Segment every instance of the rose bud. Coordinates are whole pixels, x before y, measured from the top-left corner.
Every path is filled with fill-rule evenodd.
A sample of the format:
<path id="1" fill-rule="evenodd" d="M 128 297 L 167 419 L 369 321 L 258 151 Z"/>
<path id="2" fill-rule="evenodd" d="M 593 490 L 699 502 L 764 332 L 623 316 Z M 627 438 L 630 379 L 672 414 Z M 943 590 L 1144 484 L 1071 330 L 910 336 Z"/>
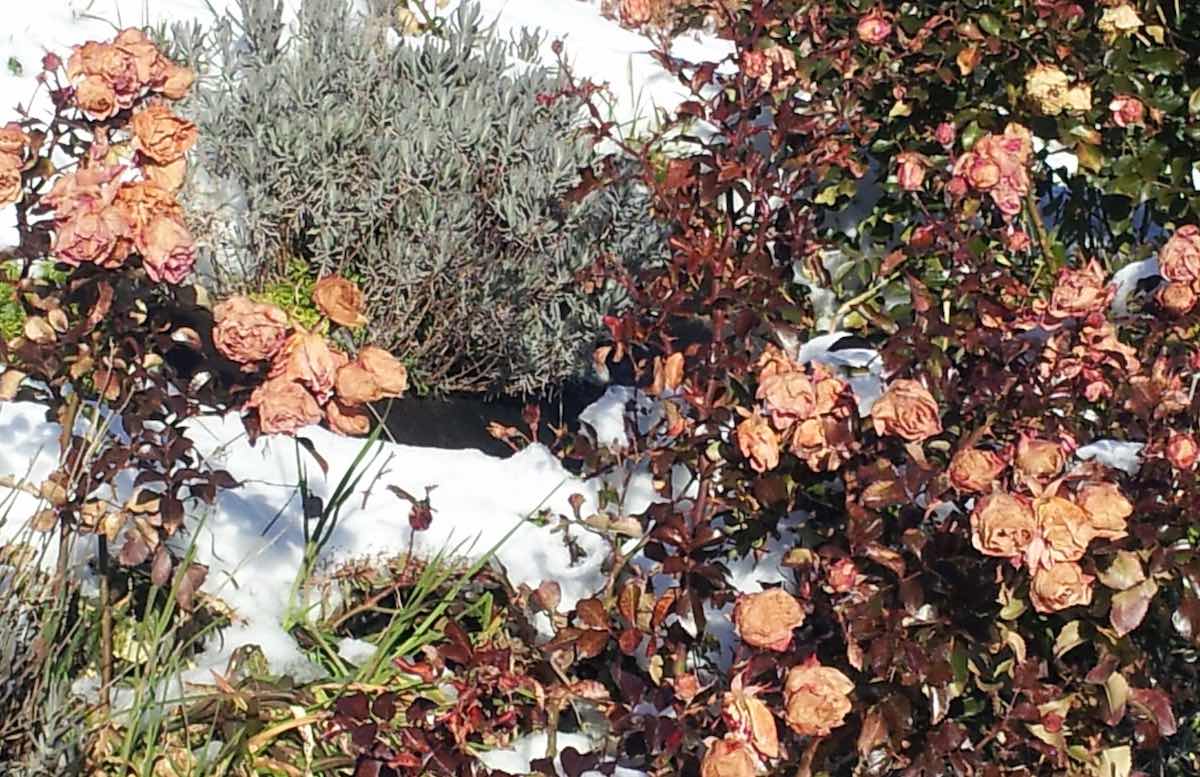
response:
<path id="1" fill-rule="evenodd" d="M 1108 104 L 1114 123 L 1119 127 L 1139 126 L 1144 124 L 1145 112 L 1145 106 L 1138 98 L 1127 95 L 1118 95 Z"/>
<path id="2" fill-rule="evenodd" d="M 927 160 L 920 154 L 909 152 L 898 154 L 897 159 L 898 166 L 897 178 L 900 188 L 905 191 L 917 191 L 922 188 L 926 172 Z"/>
<path id="3" fill-rule="evenodd" d="M 1185 433 L 1171 432 L 1167 442 L 1166 451 L 1167 457 L 1172 466 L 1180 470 L 1191 470 L 1196 466 L 1197 460 L 1200 456 L 1200 446 L 1193 435 Z"/>
<path id="4" fill-rule="evenodd" d="M 878 8 L 862 16 L 857 25 L 857 34 L 862 41 L 869 45 L 878 45 L 887 40 L 891 33 L 892 25 Z"/>

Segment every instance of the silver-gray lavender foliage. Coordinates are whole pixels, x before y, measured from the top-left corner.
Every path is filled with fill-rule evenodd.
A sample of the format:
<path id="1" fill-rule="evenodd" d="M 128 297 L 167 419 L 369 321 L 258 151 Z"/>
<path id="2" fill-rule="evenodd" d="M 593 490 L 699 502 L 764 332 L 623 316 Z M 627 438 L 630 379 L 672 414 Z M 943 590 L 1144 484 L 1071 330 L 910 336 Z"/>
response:
<path id="1" fill-rule="evenodd" d="M 631 266 L 660 254 L 662 243 L 642 193 L 628 185 L 597 191 L 576 204 L 564 200 L 592 153 L 576 132 L 581 106 L 572 99 L 545 100 L 562 86 L 557 75 L 534 63 L 538 39 L 503 40 L 485 23 L 473 2 L 462 5 L 440 34 L 388 44 L 380 20 L 358 17 L 346 0 L 305 0 L 292 30 L 281 37 L 283 7 L 272 0 L 239 0 L 242 20 L 220 24 L 201 36 L 196 28 L 176 27 L 174 47 L 195 64 L 208 60 L 225 63 L 202 79 L 197 95 L 184 109 L 201 126 L 200 163 L 211 174 L 231 176 L 244 191 L 245 203 L 237 229 L 246 250 L 269 268 L 282 257 L 303 257 L 319 272 L 343 271 L 361 279 L 367 295 L 371 338 L 404 358 L 417 385 L 436 391 L 464 389 L 511 393 L 534 391 L 585 372 L 605 314 L 621 303 L 615 286 L 585 294 L 576 275 L 603 253 Z"/>

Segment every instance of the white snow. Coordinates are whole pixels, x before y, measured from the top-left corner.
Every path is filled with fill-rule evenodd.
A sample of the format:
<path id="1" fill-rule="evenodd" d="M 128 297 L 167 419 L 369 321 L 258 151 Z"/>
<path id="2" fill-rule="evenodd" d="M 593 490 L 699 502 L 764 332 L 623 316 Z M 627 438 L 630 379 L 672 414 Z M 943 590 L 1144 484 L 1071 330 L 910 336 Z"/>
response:
<path id="1" fill-rule="evenodd" d="M 1110 439 L 1102 439 L 1076 449 L 1075 456 L 1083 461 L 1094 460 L 1106 466 L 1123 471 L 1131 475 L 1135 475 L 1141 467 L 1141 452 L 1145 446 L 1144 443 L 1121 441 Z"/>

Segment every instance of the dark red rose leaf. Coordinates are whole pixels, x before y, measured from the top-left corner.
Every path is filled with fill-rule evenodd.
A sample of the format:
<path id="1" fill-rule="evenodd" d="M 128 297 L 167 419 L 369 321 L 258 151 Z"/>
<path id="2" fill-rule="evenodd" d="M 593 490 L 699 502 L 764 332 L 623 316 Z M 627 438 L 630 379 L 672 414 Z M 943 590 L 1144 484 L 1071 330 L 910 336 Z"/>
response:
<path id="1" fill-rule="evenodd" d="M 1151 602 L 1158 590 L 1157 586 L 1152 579 L 1148 579 L 1129 589 L 1116 594 L 1112 598 L 1110 614 L 1110 621 L 1114 628 L 1120 636 L 1125 636 L 1138 627 L 1144 618 Z"/>
<path id="2" fill-rule="evenodd" d="M 382 768 L 384 764 L 377 759 L 365 755 L 359 757 L 355 766 L 353 777 L 380 777 Z"/>
<path id="3" fill-rule="evenodd" d="M 386 722 L 391 720 L 396 714 L 396 692 L 386 692 L 375 698 L 371 705 L 371 710 L 373 715 L 380 720 Z"/>
<path id="4" fill-rule="evenodd" d="M 373 722 L 358 725 L 350 729 L 350 735 L 352 744 L 356 747 L 363 749 L 369 748 L 375 741 L 378 731 L 378 725 Z"/>
<path id="5" fill-rule="evenodd" d="M 1132 689 L 1130 695 L 1130 701 L 1149 715 L 1156 722 L 1160 734 L 1165 737 L 1173 736 L 1177 730 L 1177 724 L 1168 695 L 1160 689 L 1152 688 L 1150 689 Z"/>
<path id="6" fill-rule="evenodd" d="M 150 549 L 148 545 L 141 537 L 130 535 L 126 539 L 118 555 L 118 559 L 121 565 L 127 567 L 131 567 L 139 565 L 145 562 L 150 557 Z"/>
<path id="7" fill-rule="evenodd" d="M 599 756 L 593 753 L 580 754 L 574 747 L 566 747 L 559 756 L 567 777 L 580 777 L 583 773 L 592 769 L 599 761 Z"/>
<path id="8" fill-rule="evenodd" d="M 618 645 L 620 649 L 625 655 L 632 656 L 637 650 L 642 640 L 643 634 L 639 631 L 633 628 L 629 628 L 622 631 L 618 638 Z"/>
<path id="9" fill-rule="evenodd" d="M 366 694 L 360 692 L 338 698 L 334 706 L 335 716 L 349 722 L 359 723 L 370 719 L 370 703 Z"/>
<path id="10" fill-rule="evenodd" d="M 443 629 L 443 633 L 449 644 L 440 645 L 438 653 L 444 658 L 460 664 L 469 664 L 473 658 L 474 652 L 469 636 L 454 620 L 447 620 Z"/>
<path id="11" fill-rule="evenodd" d="M 207 576 L 208 569 L 205 565 L 192 563 L 182 574 L 176 592 L 176 598 L 179 605 L 185 612 L 191 612 L 193 608 L 194 593 L 199 590 Z"/>
<path id="12" fill-rule="evenodd" d="M 164 545 L 160 545 L 156 550 L 151 570 L 151 581 L 154 586 L 162 587 L 169 584 L 172 567 L 172 560 Z"/>
<path id="13" fill-rule="evenodd" d="M 296 436 L 295 439 L 309 454 L 316 462 L 320 468 L 323 474 L 328 475 L 329 467 L 327 462 L 317 451 L 315 444 L 308 438 L 301 436 Z"/>

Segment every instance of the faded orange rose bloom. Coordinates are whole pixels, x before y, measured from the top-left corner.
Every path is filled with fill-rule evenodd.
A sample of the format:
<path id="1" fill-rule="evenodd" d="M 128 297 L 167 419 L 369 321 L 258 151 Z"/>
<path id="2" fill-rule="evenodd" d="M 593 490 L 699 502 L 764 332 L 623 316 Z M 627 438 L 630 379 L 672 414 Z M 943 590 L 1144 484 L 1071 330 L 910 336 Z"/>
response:
<path id="1" fill-rule="evenodd" d="M 1030 587 L 1030 599 L 1036 610 L 1042 613 L 1052 613 L 1077 605 L 1089 605 L 1092 599 L 1094 577 L 1085 574 L 1077 563 L 1065 562 L 1055 564 L 1048 568 L 1039 569 L 1033 577 Z"/>
<path id="2" fill-rule="evenodd" d="M 112 204 L 123 213 L 136 232 L 144 231 L 153 222 L 159 218 L 164 217 L 182 222 L 184 217 L 183 210 L 175 196 L 165 189 L 150 181 L 131 181 L 120 184 Z"/>
<path id="3" fill-rule="evenodd" d="M 1076 498 L 1079 505 L 1089 514 L 1093 533 L 1096 538 L 1114 540 L 1127 536 L 1127 519 L 1133 512 L 1132 504 L 1120 492 L 1117 486 L 1111 483 L 1088 483 L 1078 490 Z"/>
<path id="4" fill-rule="evenodd" d="M 872 406 L 871 415 L 876 432 L 881 435 L 888 434 L 897 436 L 909 441 L 918 442 L 940 433 L 942 429 L 937 404 L 927 389 L 917 381 L 908 379 L 899 379 L 892 382 L 884 393 Z"/>
<path id="5" fill-rule="evenodd" d="M 792 730 L 803 736 L 823 737 L 829 735 L 833 729 L 841 726 L 853 707 L 848 695 L 854 690 L 854 684 L 846 675 L 834 668 L 820 665 L 814 656 L 805 663 L 792 667 L 786 677 L 784 691 L 786 706 L 785 719 Z"/>
<path id="6" fill-rule="evenodd" d="M 849 417 L 838 414 L 823 414 L 800 422 L 794 427 L 789 441 L 791 452 L 806 463 L 813 471 L 831 471 L 839 466 L 851 453 L 855 443 Z"/>
<path id="7" fill-rule="evenodd" d="M 780 441 L 775 431 L 764 416 L 753 415 L 746 418 L 736 426 L 735 436 L 738 447 L 743 456 L 750 460 L 751 466 L 754 471 L 761 473 L 774 469 L 779 463 Z"/>
<path id="8" fill-rule="evenodd" d="M 286 313 L 275 305 L 256 302 L 244 296 L 235 296 L 220 303 L 213 309 L 215 324 L 213 331 L 213 341 L 217 351 L 230 360 L 242 365 L 244 370 L 252 370 L 257 363 L 271 359 L 283 348 L 290 327 Z"/>
<path id="9" fill-rule="evenodd" d="M 340 400 L 334 397 L 325 407 L 325 419 L 330 429 L 345 436 L 363 436 L 370 432 L 371 426 L 371 416 L 363 407 L 345 404 Z"/>
<path id="10" fill-rule="evenodd" d="M 138 249 L 142 255 L 144 266 L 149 277 L 156 282 L 179 284 L 190 274 L 195 264 L 196 254 L 195 242 L 190 232 L 181 222 L 172 218 L 160 217 L 152 222 L 143 232 L 136 236 Z"/>
<path id="11" fill-rule="evenodd" d="M 113 182 L 122 171 L 122 166 L 108 166 L 84 168 L 57 178 L 49 193 L 42 197 L 41 203 L 55 211 L 55 216 L 61 219 L 66 219 L 79 212 L 99 209 L 112 203 L 116 192 Z"/>
<path id="12" fill-rule="evenodd" d="M 176 115 L 164 105 L 156 104 L 147 107 L 135 113 L 131 121 L 131 128 L 140 151 L 154 162 L 165 165 L 180 159 L 197 142 L 198 130 L 194 124 Z"/>
<path id="13" fill-rule="evenodd" d="M 173 162 L 163 165 L 154 163 L 142 158 L 140 165 L 143 175 L 148 181 L 165 190 L 175 192 L 181 189 L 185 180 L 187 171 L 187 162 L 186 157 L 181 157 Z"/>
<path id="14" fill-rule="evenodd" d="M 340 368 L 337 373 L 335 383 L 335 389 L 336 397 L 344 403 L 351 405 L 362 405 L 377 401 L 383 398 L 383 392 L 372 373 L 364 368 L 359 362 L 355 361 Z"/>
<path id="15" fill-rule="evenodd" d="M 1107 283 L 1104 270 L 1096 260 L 1090 260 L 1086 266 L 1078 270 L 1064 269 L 1060 272 L 1048 306 L 1048 313 L 1058 318 L 1082 318 L 1107 309 L 1115 293 L 1115 286 Z"/>
<path id="16" fill-rule="evenodd" d="M 816 396 L 814 386 L 802 369 L 797 365 L 797 369 L 785 372 L 780 372 L 761 379 L 756 394 L 756 398 L 763 401 L 765 409 L 775 428 L 781 431 L 788 429 L 794 422 L 812 417 L 816 406 Z"/>
<path id="17" fill-rule="evenodd" d="M 769 707 L 757 696 L 759 688 L 753 686 L 745 687 L 740 673 L 733 680 L 731 691 L 723 695 L 722 716 L 731 734 L 750 744 L 760 758 L 771 759 L 777 758 L 781 755 L 775 718 Z"/>
<path id="18" fill-rule="evenodd" d="M 364 346 L 357 355 L 357 362 L 369 373 L 379 389 L 381 397 L 400 397 L 407 389 L 407 371 L 404 365 L 389 352 L 381 348 L 373 346 Z"/>
<path id="19" fill-rule="evenodd" d="M 748 744 L 733 736 L 728 736 L 723 739 L 715 739 L 709 744 L 700 766 L 700 777 L 754 777 L 758 768 L 758 762 Z"/>
<path id="20" fill-rule="evenodd" d="M 1196 305 L 1198 299 L 1197 294 L 1191 283 L 1183 282 L 1168 282 L 1159 287 L 1155 295 L 1157 301 L 1167 312 L 1175 316 L 1183 316 L 1192 311 Z"/>
<path id="21" fill-rule="evenodd" d="M 1070 84 L 1070 80 L 1066 73 L 1056 66 L 1043 64 L 1036 66 L 1027 72 L 1025 76 L 1026 92 L 1032 102 L 1046 115 L 1056 115 L 1061 113 L 1066 92 Z"/>
<path id="22" fill-rule="evenodd" d="M 903 152 L 896 157 L 898 166 L 897 178 L 900 188 L 905 191 L 917 191 L 921 189 L 925 178 L 928 161 L 923 155 L 912 152 Z"/>
<path id="23" fill-rule="evenodd" d="M 128 242 L 131 230 L 129 224 L 117 209 L 109 207 L 98 207 L 79 212 L 58 225 L 52 245 L 52 251 L 58 259 L 73 266 L 92 263 L 110 270 L 123 264 L 128 255 Z"/>
<path id="24" fill-rule="evenodd" d="M 1038 523 L 1033 510 L 1026 499 L 1003 492 L 995 492 L 983 497 L 977 501 L 970 516 L 973 546 L 984 555 L 1006 558 L 1015 558 L 1024 555 L 1038 532 Z"/>
<path id="25" fill-rule="evenodd" d="M 1110 100 L 1109 107 L 1115 125 L 1122 128 L 1144 125 L 1145 116 L 1145 105 L 1138 98 L 1128 95 L 1119 95 Z"/>
<path id="26" fill-rule="evenodd" d="M 145 68 L 145 64 L 123 47 L 105 43 L 89 42 L 74 49 L 67 63 L 67 74 L 73 81 L 95 79 L 106 84 L 113 93 L 118 109 L 128 109 L 144 89 L 149 73 Z"/>
<path id="27" fill-rule="evenodd" d="M 174 100 L 183 99 L 190 90 L 195 81 L 195 74 L 191 69 L 167 62 L 163 67 L 159 77 L 161 84 L 156 90 L 166 98 Z"/>
<path id="28" fill-rule="evenodd" d="M 29 144 L 29 137 L 17 122 L 11 122 L 0 129 L 0 154 L 10 155 L 20 160 Z"/>
<path id="29" fill-rule="evenodd" d="M 1025 476 L 1035 480 L 1049 480 L 1061 472 L 1066 463 L 1066 455 L 1061 445 L 1051 441 L 1032 437 L 1022 434 L 1018 442 L 1015 461 L 1017 467 Z"/>
<path id="30" fill-rule="evenodd" d="M 856 29 L 859 38 L 865 43 L 872 45 L 880 45 L 888 39 L 892 31 L 892 24 L 878 8 L 860 17 Z"/>
<path id="31" fill-rule="evenodd" d="M 324 417 L 317 401 L 305 387 L 285 376 L 280 376 L 268 380 L 255 389 L 245 407 L 258 412 L 260 429 L 263 434 L 293 434 L 301 428 L 318 423 Z"/>
<path id="32" fill-rule="evenodd" d="M 849 558 L 842 558 L 830 565 L 826 574 L 828 585 L 834 593 L 846 593 L 851 591 L 863 580 L 854 561 Z"/>
<path id="33" fill-rule="evenodd" d="M 1200 446 L 1193 435 L 1184 433 L 1172 432 L 1168 439 L 1166 447 L 1167 460 L 1177 469 L 1189 471 L 1193 469 L 1200 458 Z"/>
<path id="34" fill-rule="evenodd" d="M 948 468 L 948 474 L 951 484 L 960 491 L 981 493 L 991 491 L 998 477 L 1006 467 L 1004 460 L 996 453 L 976 448 L 966 448 L 957 452 L 952 458 Z"/>
<path id="35" fill-rule="evenodd" d="M 1002 176 L 1000 166 L 993 160 L 975 153 L 970 152 L 960 157 L 955 167 L 955 174 L 965 179 L 971 187 L 979 191 L 988 191 L 1000 183 Z"/>
<path id="36" fill-rule="evenodd" d="M 1056 496 L 1044 496 L 1035 500 L 1034 509 L 1037 516 L 1039 532 L 1044 544 L 1040 561 L 1054 563 L 1078 560 L 1083 557 L 1088 545 L 1097 536 L 1089 513 L 1071 500 Z"/>
<path id="37" fill-rule="evenodd" d="M 1113 7 L 1106 8 L 1098 24 L 1098 29 L 1111 38 L 1132 33 L 1136 31 L 1142 26 L 1142 22 L 1135 8 L 1127 2 Z"/>
<path id="38" fill-rule="evenodd" d="M 792 640 L 792 630 L 802 625 L 806 616 L 799 600 L 780 588 L 773 588 L 762 592 L 739 596 L 734 608 L 732 618 L 739 637 L 753 647 L 781 652 L 786 651 Z"/>
<path id="39" fill-rule="evenodd" d="M 107 81 L 98 76 L 88 76 L 76 87 L 75 100 L 80 109 L 95 119 L 103 121 L 115 115 L 120 109 L 117 100 L 117 95 Z"/>
<path id="40" fill-rule="evenodd" d="M 7 154 L 0 154 L 0 206 L 6 206 L 20 201 L 23 196 L 23 181 L 20 158 Z"/>
<path id="41" fill-rule="evenodd" d="M 322 405 L 327 402 L 334 393 L 338 371 L 349 362 L 344 354 L 330 347 L 325 338 L 319 334 L 298 329 L 286 341 L 272 363 L 269 374 L 270 378 L 283 377 L 304 385 Z"/>
<path id="42" fill-rule="evenodd" d="M 1177 230 L 1158 253 L 1158 261 L 1160 274 L 1169 281 L 1193 284 L 1200 279 L 1200 228 L 1194 225 L 1185 225 Z"/>
<path id="43" fill-rule="evenodd" d="M 330 275 L 319 280 L 315 285 L 313 291 L 313 299 L 318 309 L 333 322 L 349 328 L 356 328 L 364 325 L 369 321 L 362 313 L 364 295 L 357 285 L 351 281 L 336 275 Z"/>
<path id="44" fill-rule="evenodd" d="M 804 369 L 803 366 L 793 360 L 780 348 L 772 344 L 768 344 L 759 358 L 757 363 L 758 369 L 758 377 L 761 383 L 765 378 Z"/>
<path id="45" fill-rule="evenodd" d="M 156 69 L 161 61 L 161 56 L 157 48 L 145 35 L 139 28 L 127 28 L 120 31 L 113 41 L 113 46 L 130 58 L 137 75 L 137 79 L 143 84 L 147 84 L 153 77 Z"/>

